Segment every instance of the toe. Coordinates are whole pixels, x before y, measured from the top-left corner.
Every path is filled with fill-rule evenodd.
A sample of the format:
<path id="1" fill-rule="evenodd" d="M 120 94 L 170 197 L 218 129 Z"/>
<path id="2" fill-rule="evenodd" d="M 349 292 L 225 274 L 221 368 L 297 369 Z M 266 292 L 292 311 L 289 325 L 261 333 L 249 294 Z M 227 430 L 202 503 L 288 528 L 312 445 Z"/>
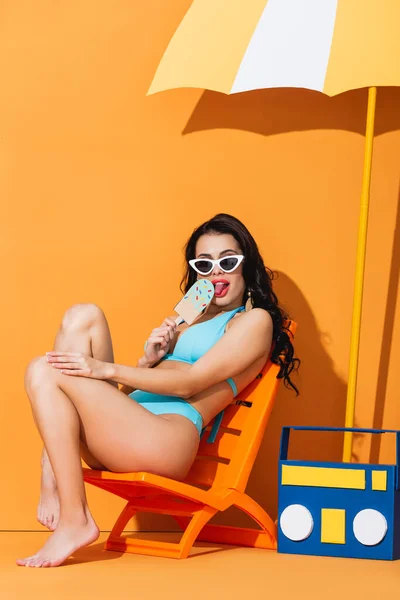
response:
<path id="1" fill-rule="evenodd" d="M 30 561 L 34 558 L 34 555 L 31 556 L 23 558 L 20 558 L 16 559 L 16 563 L 20 566 L 27 566 Z"/>
<path id="2" fill-rule="evenodd" d="M 36 559 L 37 561 L 36 557 L 34 557 L 30 559 L 26 562 L 25 566 L 30 567 L 34 567 L 35 565 Z"/>
<path id="3" fill-rule="evenodd" d="M 39 557 L 35 557 L 30 563 L 29 566 L 33 567 L 37 568 L 36 567 L 40 566 L 41 562 L 42 562 L 42 558 L 38 556 Z"/>
<path id="4" fill-rule="evenodd" d="M 48 517 L 47 517 L 46 513 L 42 511 L 40 514 L 39 521 L 44 527 L 48 527 L 47 522 Z"/>

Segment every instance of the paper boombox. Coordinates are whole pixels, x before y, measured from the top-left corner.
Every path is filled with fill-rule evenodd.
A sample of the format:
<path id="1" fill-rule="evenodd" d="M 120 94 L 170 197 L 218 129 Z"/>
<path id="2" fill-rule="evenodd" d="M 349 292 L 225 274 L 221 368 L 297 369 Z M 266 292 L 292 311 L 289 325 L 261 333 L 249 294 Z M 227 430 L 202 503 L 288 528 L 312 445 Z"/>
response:
<path id="1" fill-rule="evenodd" d="M 314 427 L 284 427 L 282 431 L 279 464 L 278 533 L 278 553 L 393 560 L 400 558 L 400 494 L 399 489 L 400 431 L 369 429 Z M 396 465 L 378 465 L 354 463 L 333 463 L 287 460 L 290 430 L 317 431 L 349 431 L 376 434 L 392 433 L 396 435 Z"/>

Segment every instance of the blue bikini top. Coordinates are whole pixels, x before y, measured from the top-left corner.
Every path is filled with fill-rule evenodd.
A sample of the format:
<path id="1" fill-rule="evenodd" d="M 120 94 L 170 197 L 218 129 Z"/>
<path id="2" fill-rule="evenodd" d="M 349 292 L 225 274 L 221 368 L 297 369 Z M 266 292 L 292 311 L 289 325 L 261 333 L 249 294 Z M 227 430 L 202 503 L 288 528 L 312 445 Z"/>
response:
<path id="1" fill-rule="evenodd" d="M 224 334 L 227 323 L 233 318 L 235 314 L 244 310 L 244 305 L 219 315 L 201 323 L 195 324 L 185 329 L 180 335 L 173 351 L 171 354 L 166 354 L 163 360 L 172 360 L 184 362 L 191 364 L 195 362 L 210 350 Z"/>
<path id="2" fill-rule="evenodd" d="M 245 311 L 244 305 L 237 308 L 212 318 L 207 321 L 190 326 L 181 333 L 175 346 L 174 351 L 170 354 L 166 354 L 162 360 L 173 360 L 192 364 L 204 355 L 207 351 L 211 349 L 224 334 L 227 323 L 233 318 L 236 313 Z M 221 425 L 224 413 L 223 409 L 215 418 L 206 443 L 211 443 L 215 442 L 217 434 Z M 232 389 L 235 398 L 238 391 L 235 383 L 232 378 L 226 380 Z M 204 427 L 200 437 L 204 436 L 206 430 Z"/>

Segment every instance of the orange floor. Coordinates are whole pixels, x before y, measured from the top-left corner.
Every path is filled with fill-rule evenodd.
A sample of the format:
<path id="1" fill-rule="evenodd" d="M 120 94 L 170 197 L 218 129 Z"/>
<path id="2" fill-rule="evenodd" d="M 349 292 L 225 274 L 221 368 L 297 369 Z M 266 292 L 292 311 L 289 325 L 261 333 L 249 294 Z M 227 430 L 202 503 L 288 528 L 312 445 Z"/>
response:
<path id="1" fill-rule="evenodd" d="M 190 557 L 183 561 L 103 551 L 103 542 L 107 534 L 102 534 L 100 541 L 79 552 L 62 567 L 51 569 L 30 569 L 15 566 L 15 558 L 33 553 L 46 538 L 47 533 L 12 533 L 0 532 L 0 600 L 29 599 L 105 599 L 110 600 L 129 599 L 142 600 L 164 598 L 168 599 L 213 600 L 218 598 L 253 600 L 292 599 L 345 600 L 352 598 L 361 598 L 365 600 L 379 600 L 388 597 L 398 598 L 400 581 L 400 561 L 392 562 L 293 556 L 285 555 L 265 550 L 231 547 L 213 547 L 208 544 L 197 544 Z"/>

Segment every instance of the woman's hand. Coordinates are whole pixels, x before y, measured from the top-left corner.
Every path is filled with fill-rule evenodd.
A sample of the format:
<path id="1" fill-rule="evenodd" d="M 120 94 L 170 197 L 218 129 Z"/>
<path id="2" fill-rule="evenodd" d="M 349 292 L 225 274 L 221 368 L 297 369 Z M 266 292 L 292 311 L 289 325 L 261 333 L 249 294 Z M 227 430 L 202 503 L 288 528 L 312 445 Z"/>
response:
<path id="1" fill-rule="evenodd" d="M 46 353 L 48 362 L 55 368 L 59 370 L 65 375 L 80 376 L 91 378 L 104 380 L 110 378 L 110 364 L 81 353 L 52 351 Z"/>
<path id="2" fill-rule="evenodd" d="M 177 326 L 173 318 L 167 317 L 163 322 L 160 327 L 153 329 L 145 345 L 145 353 L 144 357 L 147 362 L 152 365 L 160 361 L 168 352 L 172 341 L 175 335 Z"/>

